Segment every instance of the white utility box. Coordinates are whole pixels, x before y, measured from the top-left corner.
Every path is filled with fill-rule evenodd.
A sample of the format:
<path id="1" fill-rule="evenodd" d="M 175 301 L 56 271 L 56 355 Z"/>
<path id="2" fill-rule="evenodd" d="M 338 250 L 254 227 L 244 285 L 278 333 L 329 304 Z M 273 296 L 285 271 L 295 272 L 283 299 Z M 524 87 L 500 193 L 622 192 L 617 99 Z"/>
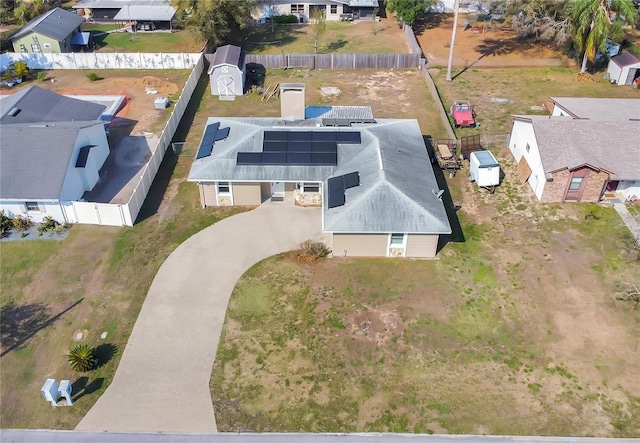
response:
<path id="1" fill-rule="evenodd" d="M 159 97 L 154 100 L 154 108 L 157 109 L 165 109 L 169 107 L 170 103 L 169 99 L 165 97 Z"/>
<path id="2" fill-rule="evenodd" d="M 57 405 L 58 394 L 59 390 L 58 385 L 55 379 L 47 379 L 41 389 L 41 392 L 45 400 L 51 402 L 52 405 L 55 406 Z"/>
<path id="3" fill-rule="evenodd" d="M 486 150 L 481 151 L 476 151 L 471 153 L 469 158 L 470 164 L 469 177 L 470 181 L 475 181 L 479 187 L 485 187 L 489 188 L 494 187 L 500 184 L 500 167 L 497 161 L 491 152 Z"/>

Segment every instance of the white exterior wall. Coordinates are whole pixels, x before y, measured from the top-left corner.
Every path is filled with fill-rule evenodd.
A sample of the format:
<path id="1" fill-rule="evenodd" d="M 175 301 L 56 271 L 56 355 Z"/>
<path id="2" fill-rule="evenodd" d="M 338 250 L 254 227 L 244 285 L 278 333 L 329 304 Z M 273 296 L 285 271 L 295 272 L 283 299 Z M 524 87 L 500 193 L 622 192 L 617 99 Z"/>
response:
<path id="1" fill-rule="evenodd" d="M 532 189 L 537 199 L 541 199 L 546 182 L 545 175 L 533 126 L 531 122 L 515 119 L 513 125 L 511 135 L 509 141 L 509 148 L 517 164 L 523 156 L 524 156 L 532 172 L 528 179 L 528 182 Z M 525 149 L 529 143 L 529 152 Z"/>
<path id="2" fill-rule="evenodd" d="M 49 216 L 60 222 L 66 222 L 63 210 L 58 201 L 50 201 L 28 200 L 31 201 L 37 201 L 40 207 L 40 211 L 31 211 L 27 212 L 25 204 L 26 200 L 0 200 L 0 210 L 4 210 L 7 215 L 11 218 L 17 215 L 27 216 L 34 222 L 39 223 L 43 221 L 44 217 Z"/>
<path id="3" fill-rule="evenodd" d="M 60 196 L 61 201 L 68 201 L 77 200 L 81 198 L 84 192 L 92 190 L 99 178 L 99 171 L 109 154 L 109 148 L 103 124 L 98 123 L 94 125 L 80 130 L 76 141 Z M 80 168 L 74 167 L 81 147 L 88 145 L 95 145 L 90 150 L 85 168 Z"/>
<path id="4" fill-rule="evenodd" d="M 307 23 L 312 17 L 309 15 L 310 5 L 326 6 L 326 12 L 325 17 L 327 21 L 337 21 L 343 12 L 343 5 L 341 4 L 324 1 L 310 1 L 305 2 L 301 1 L 297 2 L 293 0 L 290 3 L 274 5 L 274 10 L 276 11 L 276 15 L 286 15 L 291 14 L 291 4 L 300 4 L 304 5 L 304 14 L 293 13 L 295 15 L 304 17 L 304 22 Z M 330 5 L 335 5 L 337 10 L 336 14 L 331 14 L 331 9 Z M 264 13 L 260 18 L 268 16 L 269 15 Z"/>
<path id="5" fill-rule="evenodd" d="M 552 111 L 552 116 L 568 116 L 572 117 L 569 113 L 564 110 L 559 106 L 556 104 L 554 104 L 553 113 Z"/>
<path id="6" fill-rule="evenodd" d="M 621 193 L 625 200 L 630 199 L 640 199 L 640 180 L 638 181 L 620 181 L 616 191 Z"/>
<path id="7" fill-rule="evenodd" d="M 607 72 L 608 73 L 611 80 L 615 80 L 619 85 L 620 83 L 621 74 L 623 69 L 614 62 L 610 60 L 608 65 Z"/>

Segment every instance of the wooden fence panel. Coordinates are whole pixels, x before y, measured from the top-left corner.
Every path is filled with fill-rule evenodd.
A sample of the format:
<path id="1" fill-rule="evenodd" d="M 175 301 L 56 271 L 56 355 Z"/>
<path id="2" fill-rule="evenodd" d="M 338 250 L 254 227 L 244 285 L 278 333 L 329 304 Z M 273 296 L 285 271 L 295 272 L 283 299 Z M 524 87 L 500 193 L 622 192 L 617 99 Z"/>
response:
<path id="1" fill-rule="evenodd" d="M 358 69 L 385 69 L 418 68 L 420 65 L 420 54 L 405 54 L 397 53 L 395 54 L 247 54 L 244 60 L 248 63 L 255 63 L 263 65 L 266 69 L 283 68 L 324 69 L 339 69 L 343 70 Z"/>

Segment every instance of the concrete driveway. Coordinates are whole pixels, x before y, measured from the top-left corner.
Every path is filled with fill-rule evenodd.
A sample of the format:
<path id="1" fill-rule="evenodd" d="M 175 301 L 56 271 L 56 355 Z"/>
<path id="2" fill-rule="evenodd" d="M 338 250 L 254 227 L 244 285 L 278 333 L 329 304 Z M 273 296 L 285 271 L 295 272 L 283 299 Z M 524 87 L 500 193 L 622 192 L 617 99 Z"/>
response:
<path id="1" fill-rule="evenodd" d="M 128 342 L 113 381 L 106 391 L 78 425 L 76 430 L 105 431 L 209 432 L 217 431 L 209 387 L 209 381 L 230 296 L 237 281 L 245 271 L 257 262 L 272 255 L 294 249 L 305 239 L 321 239 L 321 210 L 317 208 L 304 208 L 267 202 L 255 210 L 228 218 L 196 234 L 177 248 L 160 268 L 152 283 Z"/>

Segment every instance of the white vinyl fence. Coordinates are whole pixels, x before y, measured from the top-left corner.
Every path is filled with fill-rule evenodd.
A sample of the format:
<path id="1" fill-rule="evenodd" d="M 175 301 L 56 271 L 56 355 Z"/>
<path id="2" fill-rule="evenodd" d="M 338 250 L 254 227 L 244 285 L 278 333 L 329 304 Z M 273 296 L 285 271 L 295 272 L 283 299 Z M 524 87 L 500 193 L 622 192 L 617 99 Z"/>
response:
<path id="1" fill-rule="evenodd" d="M 180 122 L 203 71 L 204 67 L 204 57 L 200 56 L 193 69 L 183 89 L 179 99 L 175 104 L 171 115 L 163 130 L 155 150 L 144 168 L 143 173 L 129 201 L 125 204 L 114 204 L 72 201 L 62 204 L 67 217 L 67 221 L 71 223 L 92 224 L 115 226 L 133 226 L 168 147 L 175 132 Z"/>
<path id="2" fill-rule="evenodd" d="M 6 69 L 9 65 L 18 61 L 25 61 L 31 69 L 193 69 L 201 58 L 201 53 L 1 53 L 0 58 L 0 70 Z"/>

